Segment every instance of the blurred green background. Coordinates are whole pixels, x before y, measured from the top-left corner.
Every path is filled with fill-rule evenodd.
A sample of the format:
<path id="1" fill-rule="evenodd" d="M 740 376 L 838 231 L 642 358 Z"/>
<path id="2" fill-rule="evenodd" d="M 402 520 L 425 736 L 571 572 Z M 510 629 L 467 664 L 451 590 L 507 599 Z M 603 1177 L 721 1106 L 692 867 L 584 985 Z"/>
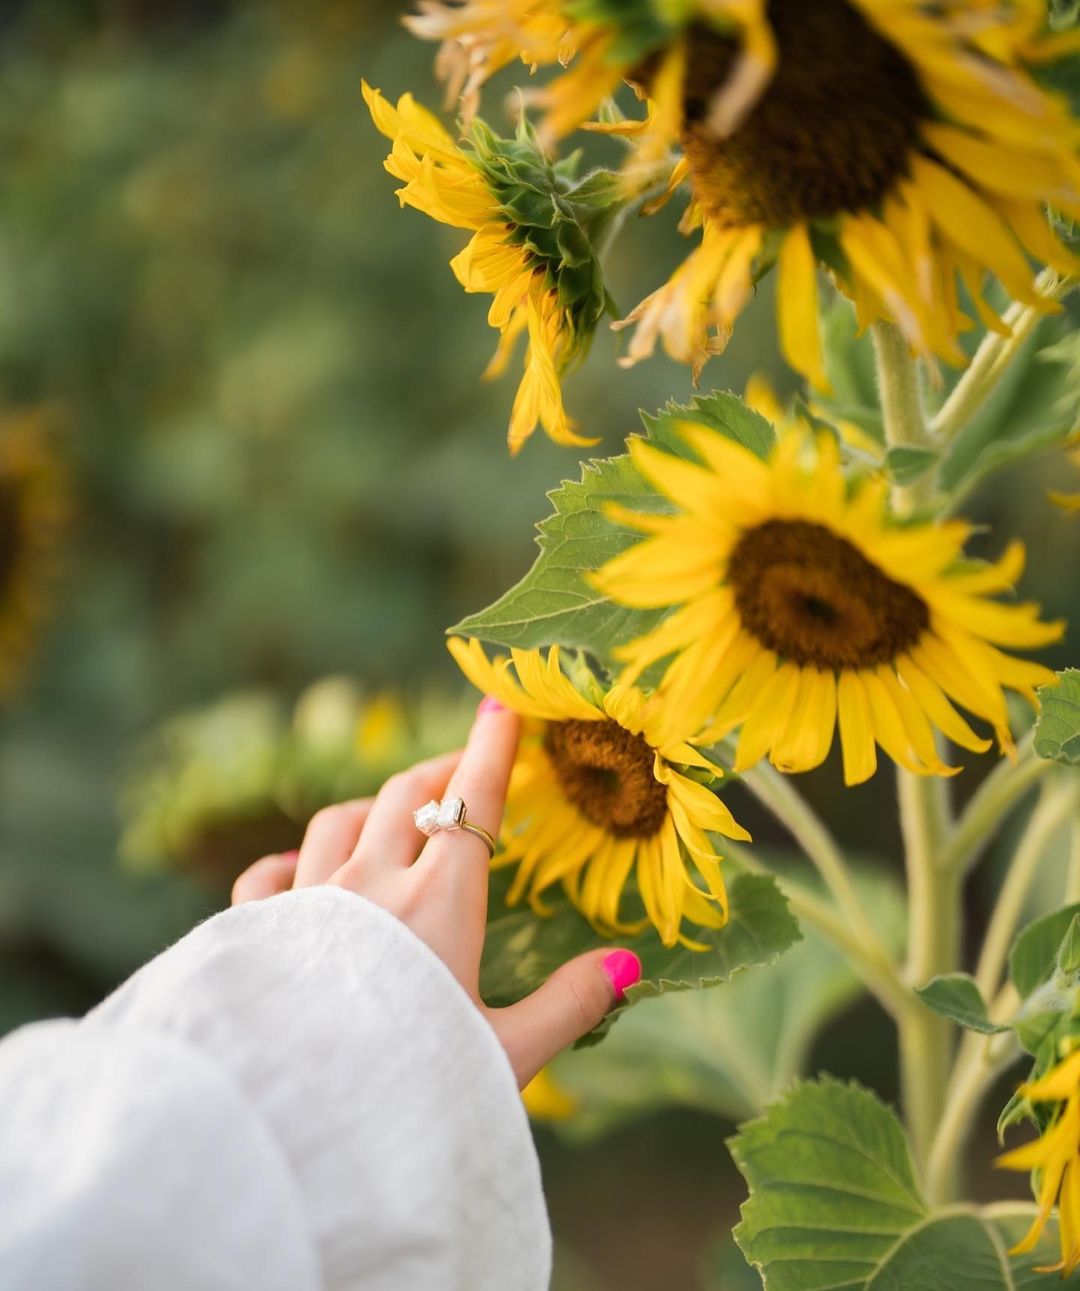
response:
<path id="1" fill-rule="evenodd" d="M 409 751 L 452 742 L 470 704 L 441 644 L 444 627 L 491 600 L 528 568 L 546 491 L 578 469 L 573 453 L 536 437 L 510 462 L 503 442 L 514 382 L 478 383 L 494 341 L 483 300 L 463 297 L 446 264 L 463 236 L 398 208 L 377 135 L 358 95 L 361 75 L 392 97 L 409 88 L 434 107 L 431 53 L 399 28 L 400 6 L 360 0 L 198 2 L 194 0 L 57 0 L 0 6 L 0 419 L 40 416 L 71 503 L 50 602 L 17 692 L 0 706 L 0 1032 L 34 1018 L 82 1010 L 219 903 L 224 879 L 162 865 L 150 827 L 120 854 L 120 799 L 189 737 L 152 735 L 172 715 L 240 693 L 207 737 L 218 753 L 235 751 L 235 720 L 287 729 L 293 704 L 317 679 L 338 674 L 405 713 Z M 721 1267 L 742 1190 L 722 1144 L 731 1122 L 688 1109 L 655 1112 L 582 1146 L 539 1131 L 560 1254 L 559 1286 L 586 1291 L 703 1286 L 705 1266 Z M 1080 611 L 1079 530 L 1042 500 L 1048 482 L 1074 487 L 1060 459 L 1017 470 L 976 499 L 976 515 L 1023 536 L 1039 555 L 1024 585 L 1056 615 Z M 587 366 L 568 381 L 567 402 L 609 453 L 638 425 L 636 411 L 691 394 L 688 373 L 660 358 L 623 373 L 605 329 Z M 895 869 L 888 774 L 845 794 L 832 763 L 804 783 L 848 844 Z M 871 1006 L 858 1003 L 825 1031 L 811 1062 L 861 1076 L 891 1097 L 892 1035 Z M 660 281 L 686 251 L 672 212 L 629 229 L 610 262 L 610 289 L 624 310 Z M 756 369 L 791 388 L 777 356 L 768 281 L 706 381 L 739 391 Z M 765 844 L 783 842 L 751 803 L 736 807 Z M 320 769 L 318 793 L 346 792 L 360 782 Z M 969 893 L 973 928 L 983 916 L 981 877 Z M 722 1272 L 709 1284 L 738 1290 L 746 1275 Z M 156 776 L 153 794 L 169 809 L 169 780 Z M 263 842 L 259 833 L 236 835 L 233 849 Z M 498 88 L 487 100 L 495 124 L 502 124 Z M 291 798 L 294 828 L 307 800 Z M 1066 645 L 1051 661 L 1076 663 Z"/>

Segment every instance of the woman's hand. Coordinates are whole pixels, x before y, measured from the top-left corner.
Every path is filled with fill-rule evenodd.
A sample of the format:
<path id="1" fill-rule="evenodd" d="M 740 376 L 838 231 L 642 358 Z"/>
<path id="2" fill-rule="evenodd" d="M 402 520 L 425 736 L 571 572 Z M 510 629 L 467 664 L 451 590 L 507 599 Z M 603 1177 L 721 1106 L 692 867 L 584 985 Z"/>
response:
<path id="1" fill-rule="evenodd" d="M 625 989 L 640 978 L 640 963 L 630 950 L 598 949 L 567 962 L 529 997 L 504 1009 L 488 1009 L 479 999 L 479 969 L 485 934 L 489 864 L 484 840 L 465 830 L 441 831 L 426 839 L 414 826 L 413 811 L 429 800 L 449 794 L 463 798 L 471 821 L 497 837 L 518 738 L 518 717 L 490 698 L 482 701 L 465 749 L 421 763 L 388 779 L 375 797 L 324 808 L 310 820 L 299 854 L 263 857 L 240 875 L 233 888 L 233 904 L 315 884 L 337 884 L 376 903 L 401 920 L 441 958 L 487 1018 L 508 1055 L 520 1087 L 557 1053 L 596 1025 Z"/>

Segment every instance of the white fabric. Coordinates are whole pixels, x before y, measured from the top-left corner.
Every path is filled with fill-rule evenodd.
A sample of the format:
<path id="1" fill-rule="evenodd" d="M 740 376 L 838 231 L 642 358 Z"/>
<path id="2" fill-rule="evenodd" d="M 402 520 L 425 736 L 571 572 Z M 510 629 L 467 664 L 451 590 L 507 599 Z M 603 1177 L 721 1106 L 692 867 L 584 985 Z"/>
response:
<path id="1" fill-rule="evenodd" d="M 507 1059 L 486 1021 L 438 958 L 390 914 L 342 889 L 319 887 L 254 902 L 213 917 L 140 971 L 84 1020 L 35 1024 L 0 1042 L 0 1286 L 6 1291 L 441 1291 L 543 1291 L 550 1277 L 550 1237 L 530 1131 Z"/>

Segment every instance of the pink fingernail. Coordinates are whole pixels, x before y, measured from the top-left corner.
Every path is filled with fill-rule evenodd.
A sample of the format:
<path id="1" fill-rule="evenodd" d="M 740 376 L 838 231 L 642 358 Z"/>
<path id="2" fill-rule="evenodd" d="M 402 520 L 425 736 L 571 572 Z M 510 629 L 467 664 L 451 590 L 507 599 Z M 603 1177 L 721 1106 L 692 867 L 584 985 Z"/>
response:
<path id="1" fill-rule="evenodd" d="M 299 858 L 299 849 L 294 849 L 280 854 L 280 859 L 295 864 Z"/>
<path id="2" fill-rule="evenodd" d="M 605 956 L 601 961 L 601 968 L 611 983 L 617 1002 L 624 1000 L 625 990 L 639 981 L 642 976 L 642 965 L 637 955 L 627 949 L 618 949 Z"/>
<path id="3" fill-rule="evenodd" d="M 481 701 L 477 710 L 478 715 L 482 714 L 500 712 L 506 711 L 506 707 L 502 703 L 492 696 L 485 696 Z"/>

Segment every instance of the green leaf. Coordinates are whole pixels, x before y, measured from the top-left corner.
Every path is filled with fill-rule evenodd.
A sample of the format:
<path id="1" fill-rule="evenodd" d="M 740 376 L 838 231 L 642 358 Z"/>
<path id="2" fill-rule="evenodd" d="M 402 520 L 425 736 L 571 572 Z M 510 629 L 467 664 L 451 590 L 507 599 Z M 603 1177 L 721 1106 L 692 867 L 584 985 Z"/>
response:
<path id="1" fill-rule="evenodd" d="M 885 465 L 894 480 L 901 485 L 908 485 L 921 477 L 937 462 L 939 455 L 937 450 L 910 446 L 897 446 L 889 449 L 885 459 Z"/>
<path id="2" fill-rule="evenodd" d="M 670 511 L 669 504 L 640 476 L 628 454 L 584 463 L 581 481 L 566 481 L 549 495 L 555 513 L 539 524 L 539 556 L 525 577 L 489 607 L 464 619 L 449 632 L 480 638 L 501 646 L 528 648 L 553 644 L 588 650 L 600 658 L 608 657 L 614 647 L 648 631 L 663 617 L 664 610 L 640 610 L 614 604 L 589 584 L 586 576 L 642 538 L 640 531 L 610 521 L 603 512 L 607 502 L 621 503 L 641 512 Z M 682 456 L 693 457 L 692 450 L 676 429 L 679 421 L 691 421 L 718 431 L 764 458 L 776 437 L 770 424 L 730 392 L 715 392 L 684 405 L 670 403 L 654 416 L 642 414 L 646 428 L 654 442 Z"/>
<path id="3" fill-rule="evenodd" d="M 813 1043 L 822 1028 L 864 994 L 865 987 L 848 962 L 809 926 L 802 926 L 803 938 L 774 963 L 729 982 L 722 991 L 685 992 L 644 1001 L 630 1011 L 600 1049 L 568 1052 L 555 1060 L 556 1079 L 575 1096 L 578 1106 L 574 1116 L 559 1125 L 559 1132 L 570 1139 L 590 1139 L 657 1108 L 675 1105 L 693 1107 L 737 1122 L 757 1114 L 809 1067 Z M 903 941 L 904 899 L 895 879 L 878 868 L 855 871 L 856 888 L 888 948 L 898 950 Z M 786 856 L 766 859 L 771 869 L 781 866 L 780 887 L 785 895 L 805 882 L 806 863 Z M 787 876 L 793 870 L 801 871 L 799 884 Z M 818 893 L 823 885 L 810 881 Z"/>
<path id="4" fill-rule="evenodd" d="M 801 938 L 799 927 L 772 877 L 740 872 L 729 884 L 730 920 L 722 930 L 689 928 L 690 937 L 708 945 L 707 951 L 694 951 L 681 946 L 666 949 L 651 926 L 636 937 L 620 938 L 618 943 L 634 951 L 642 961 L 643 979 L 626 991 L 627 1003 L 611 1012 L 594 1036 L 602 1035 L 613 1020 L 635 1001 L 668 993 L 720 984 L 749 968 L 769 964 Z M 508 909 L 504 900 L 511 876 L 503 870 L 493 874 L 485 952 L 481 970 L 481 995 L 490 1006 L 511 1004 L 532 991 L 565 961 L 582 952 L 609 944 L 562 896 L 551 901 L 552 915 L 540 917 L 526 906 Z"/>
<path id="5" fill-rule="evenodd" d="M 688 456 L 688 448 L 676 429 L 679 421 L 688 421 L 707 426 L 740 444 L 763 460 L 767 459 L 775 443 L 775 430 L 768 420 L 747 406 L 740 397 L 731 392 L 715 391 L 708 395 L 696 397 L 687 407 L 672 401 L 656 415 L 641 414 L 650 438 L 677 452 Z"/>
<path id="6" fill-rule="evenodd" d="M 1033 1285 L 1036 1267 L 1054 1262 L 1054 1232 L 1048 1230 L 1035 1251 L 1018 1258 L 1007 1253 L 1025 1232 L 1034 1210 L 1028 1205 L 986 1207 L 958 1206 L 930 1212 L 916 1183 L 907 1140 L 897 1117 L 873 1093 L 857 1085 L 826 1078 L 797 1085 L 761 1118 L 744 1126 L 728 1145 L 751 1190 L 734 1235 L 747 1260 L 760 1271 L 766 1291 L 990 1291 L 1009 1291 Z M 1064 1283 L 1071 1288 L 1080 1284 L 1080 1273 Z"/>
<path id="7" fill-rule="evenodd" d="M 1026 999 L 1039 987 L 1050 980 L 1058 966 L 1058 954 L 1075 918 L 1080 912 L 1080 904 L 1074 904 L 1062 908 L 1027 925 L 1015 939 L 1009 955 L 1009 977 L 1022 999 Z"/>
<path id="8" fill-rule="evenodd" d="M 1034 747 L 1039 757 L 1072 765 L 1080 764 L 1080 669 L 1070 668 L 1058 673 L 1059 683 L 1040 687 L 1038 691 L 1041 707 L 1035 726 Z"/>
<path id="9" fill-rule="evenodd" d="M 988 1016 L 987 1006 L 974 979 L 965 973 L 936 976 L 924 987 L 916 988 L 916 992 L 927 1006 L 937 1013 L 965 1028 L 984 1034 L 1001 1033 L 1009 1028 L 991 1022 Z"/>
<path id="10" fill-rule="evenodd" d="M 527 648 L 553 644 L 605 653 L 613 642 L 628 640 L 652 628 L 662 615 L 662 611 L 642 611 L 616 605 L 588 584 L 584 576 L 641 539 L 639 531 L 611 523 L 601 512 L 606 503 L 614 501 L 644 511 L 664 509 L 658 496 L 640 476 L 628 455 L 585 463 L 580 482 L 568 481 L 548 495 L 556 511 L 539 526 L 540 555 L 526 576 L 488 608 L 461 621 L 450 633 L 479 637 L 502 646 Z"/>
<path id="11" fill-rule="evenodd" d="M 908 1144 L 895 1114 L 867 1089 L 828 1078 L 798 1084 L 759 1119 L 748 1123 L 729 1143 L 730 1150 L 751 1191 L 734 1236 L 749 1262 L 760 1269 L 767 1291 L 799 1291 L 837 1286 L 864 1287 L 901 1237 L 927 1219 L 927 1209 L 916 1184 Z"/>

